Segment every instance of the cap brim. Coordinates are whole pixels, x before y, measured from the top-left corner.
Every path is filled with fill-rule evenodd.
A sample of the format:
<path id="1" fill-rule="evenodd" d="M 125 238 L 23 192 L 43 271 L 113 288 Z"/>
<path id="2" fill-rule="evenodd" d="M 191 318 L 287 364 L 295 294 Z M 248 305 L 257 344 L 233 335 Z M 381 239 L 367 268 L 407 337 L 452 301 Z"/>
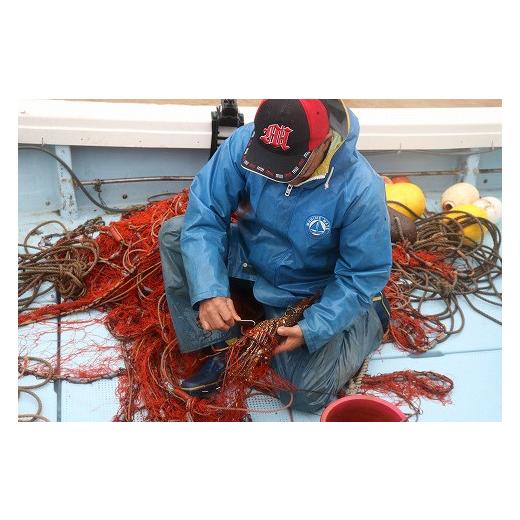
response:
<path id="1" fill-rule="evenodd" d="M 311 151 L 307 151 L 302 155 L 287 155 L 269 151 L 254 138 L 254 131 L 241 160 L 241 166 L 248 170 L 277 182 L 285 183 L 289 183 L 298 177 L 311 155 Z"/>

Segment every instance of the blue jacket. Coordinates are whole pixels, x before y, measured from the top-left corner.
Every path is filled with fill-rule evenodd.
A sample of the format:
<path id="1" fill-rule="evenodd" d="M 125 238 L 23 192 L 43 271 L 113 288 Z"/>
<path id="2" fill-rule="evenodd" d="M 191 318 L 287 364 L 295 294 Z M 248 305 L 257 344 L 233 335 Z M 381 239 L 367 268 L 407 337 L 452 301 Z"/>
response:
<path id="1" fill-rule="evenodd" d="M 273 181 L 242 168 L 240 161 L 253 130 L 252 123 L 237 129 L 218 149 L 212 158 L 198 173 L 191 186 L 189 203 L 181 236 L 181 246 L 192 305 L 196 306 L 201 300 L 217 296 L 230 296 L 228 277 L 255 280 L 253 291 L 257 301 L 275 307 L 288 307 L 304 297 L 320 292 L 321 298 L 305 311 L 303 319 L 299 321 L 309 353 L 316 351 L 342 330 L 347 329 L 357 315 L 370 307 L 371 298 L 387 284 L 391 267 L 391 247 L 389 223 L 383 180 L 356 149 L 359 127 L 357 119 L 349 110 L 350 126 L 346 139 L 332 158 L 327 176 L 288 190 L 288 185 Z M 236 210 L 239 217 L 238 225 L 230 225 L 230 216 Z"/>

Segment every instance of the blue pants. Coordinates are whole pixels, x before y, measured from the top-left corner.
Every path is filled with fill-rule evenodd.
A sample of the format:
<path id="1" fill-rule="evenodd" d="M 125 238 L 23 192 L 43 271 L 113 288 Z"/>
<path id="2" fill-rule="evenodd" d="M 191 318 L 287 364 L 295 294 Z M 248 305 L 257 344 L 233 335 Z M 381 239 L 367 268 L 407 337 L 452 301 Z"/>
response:
<path id="1" fill-rule="evenodd" d="M 302 411 L 316 412 L 336 397 L 337 393 L 358 371 L 366 357 L 380 345 L 383 334 L 383 326 L 376 310 L 373 306 L 357 317 L 348 329 L 338 334 L 316 352 L 310 354 L 304 345 L 290 352 L 286 352 L 276 355 L 271 362 L 273 368 L 276 372 L 295 385 L 298 390 L 294 394 L 293 407 Z M 167 301 L 179 342 L 181 352 L 191 352 L 240 335 L 239 327 L 234 327 L 227 332 L 214 331 L 208 332 L 201 329 L 197 323 L 197 312 L 191 307 L 186 276 L 180 246 L 180 234 L 184 218 L 180 216 L 166 221 L 161 227 L 159 238 L 164 283 Z M 264 312 L 267 319 L 279 316 L 286 310 L 264 305 Z M 280 395 L 282 401 L 287 402 L 288 396 Z"/>

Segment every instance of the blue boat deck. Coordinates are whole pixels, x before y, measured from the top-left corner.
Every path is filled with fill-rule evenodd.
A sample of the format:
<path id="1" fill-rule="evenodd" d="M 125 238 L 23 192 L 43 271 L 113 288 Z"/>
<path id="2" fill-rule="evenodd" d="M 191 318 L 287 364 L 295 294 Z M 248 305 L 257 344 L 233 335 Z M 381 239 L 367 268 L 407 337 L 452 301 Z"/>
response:
<path id="1" fill-rule="evenodd" d="M 453 379 L 455 385 L 451 398 L 452 403 L 445 405 L 423 399 L 421 403 L 422 413 L 417 420 L 424 421 L 501 421 L 501 326 L 477 314 L 465 301 L 460 301 L 466 319 L 465 328 L 423 355 L 413 355 L 400 351 L 390 344 L 385 344 L 372 356 L 368 370 L 370 374 L 385 373 L 405 369 L 437 371 Z M 43 404 L 42 414 L 51 421 L 110 421 L 118 409 L 118 400 L 116 396 L 117 378 L 85 384 L 76 384 L 64 381 L 47 384 L 35 390 Z M 19 328 L 19 344 L 22 352 L 35 356 L 49 357 L 56 354 L 59 348 L 62 356 L 74 349 L 87 347 L 93 343 L 105 346 L 105 356 L 115 352 L 116 342 L 103 325 L 91 320 L 101 313 L 91 311 L 61 318 L 60 328 L 55 320 Z M 251 421 L 276 421 L 280 422 L 319 421 L 319 414 L 308 414 L 292 409 L 281 410 L 281 402 L 269 396 L 257 395 L 249 399 Z M 55 213 L 24 215 L 19 220 L 19 239 L 23 240 L 28 231 L 40 222 L 50 219 L 59 219 Z M 22 393 L 19 400 L 19 413 L 32 413 L 36 408 L 36 404 L 30 395 Z M 479 308 L 501 320 L 501 308 L 479 301 Z M 96 210 L 82 213 L 75 224 L 79 225 L 87 219 L 101 214 Z M 438 204 L 438 194 L 430 194 L 428 208 L 435 209 Z M 481 195 L 502 196 L 499 190 L 481 191 Z M 40 301 L 53 301 L 53 292 L 41 297 Z M 81 327 L 66 326 L 70 321 L 85 322 Z M 30 384 L 36 379 L 30 376 L 23 378 L 23 384 Z M 111 215 L 102 215 L 106 222 L 120 217 Z M 79 363 L 87 361 L 80 355 L 74 362 Z M 48 225 L 44 233 L 52 233 L 52 225 Z M 501 279 L 497 279 L 497 287 L 501 291 Z"/>

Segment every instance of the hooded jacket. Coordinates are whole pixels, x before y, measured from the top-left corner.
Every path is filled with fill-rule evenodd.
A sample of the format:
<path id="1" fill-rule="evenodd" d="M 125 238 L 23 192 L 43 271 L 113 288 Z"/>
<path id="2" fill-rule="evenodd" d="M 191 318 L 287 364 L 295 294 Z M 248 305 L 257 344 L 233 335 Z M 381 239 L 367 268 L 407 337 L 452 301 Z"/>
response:
<path id="1" fill-rule="evenodd" d="M 221 145 L 211 159 L 199 172 L 191 185 L 189 203 L 181 236 L 181 249 L 188 281 L 191 303 L 195 308 L 201 300 L 219 296 L 230 296 L 228 276 L 254 281 L 253 294 L 259 302 L 278 308 L 285 308 L 308 296 L 319 293 L 321 297 L 304 312 L 303 319 L 299 322 L 308 351 L 315 352 L 341 331 L 346 330 L 359 314 L 368 311 L 373 296 L 383 289 L 389 278 L 391 267 L 391 251 L 390 230 L 383 180 L 355 148 L 359 133 L 359 122 L 350 110 L 340 107 L 335 112 L 329 108 L 331 127 L 340 132 L 345 140 L 332 157 L 327 174 L 294 187 L 268 179 L 243 168 L 240 161 L 253 131 L 253 123 L 240 127 Z M 230 225 L 230 218 L 235 209 L 238 223 Z"/>

